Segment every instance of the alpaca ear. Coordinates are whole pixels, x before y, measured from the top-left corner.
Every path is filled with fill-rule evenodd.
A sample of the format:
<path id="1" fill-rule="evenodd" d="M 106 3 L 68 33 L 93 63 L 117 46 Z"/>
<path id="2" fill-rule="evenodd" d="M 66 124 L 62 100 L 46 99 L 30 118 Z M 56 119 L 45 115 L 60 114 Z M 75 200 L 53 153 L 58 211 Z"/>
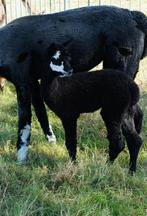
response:
<path id="1" fill-rule="evenodd" d="M 49 47 L 48 48 L 48 53 L 51 52 L 53 52 L 57 47 L 58 46 L 54 43 L 51 43 Z"/>
<path id="2" fill-rule="evenodd" d="M 58 45 L 55 43 L 51 43 L 47 50 L 47 53 L 49 58 L 53 56 L 55 52 L 58 48 Z"/>
<path id="3" fill-rule="evenodd" d="M 137 25 L 136 27 L 140 30 L 145 34 L 144 49 L 142 56 L 143 59 L 146 55 L 147 57 L 147 16 L 141 12 L 137 11 L 131 11 L 131 13 L 133 17 L 134 20 L 136 21 Z"/>

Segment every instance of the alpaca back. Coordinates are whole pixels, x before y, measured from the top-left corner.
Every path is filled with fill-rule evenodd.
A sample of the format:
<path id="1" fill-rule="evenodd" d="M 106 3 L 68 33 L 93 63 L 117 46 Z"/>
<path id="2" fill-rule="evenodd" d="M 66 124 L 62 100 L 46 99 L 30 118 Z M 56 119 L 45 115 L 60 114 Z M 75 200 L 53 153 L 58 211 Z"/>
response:
<path id="1" fill-rule="evenodd" d="M 103 70 L 97 71 L 92 72 L 82 73 L 75 74 L 69 77 L 60 78 L 60 77 L 54 79 L 46 96 L 49 97 L 54 110 L 55 107 L 63 111 L 72 113 L 73 112 L 81 113 L 88 112 L 92 112 L 96 110 L 105 106 L 109 106 L 112 104 L 117 107 L 131 105 L 138 101 L 139 97 L 139 90 L 136 84 L 127 76 L 123 72 L 112 70 Z"/>

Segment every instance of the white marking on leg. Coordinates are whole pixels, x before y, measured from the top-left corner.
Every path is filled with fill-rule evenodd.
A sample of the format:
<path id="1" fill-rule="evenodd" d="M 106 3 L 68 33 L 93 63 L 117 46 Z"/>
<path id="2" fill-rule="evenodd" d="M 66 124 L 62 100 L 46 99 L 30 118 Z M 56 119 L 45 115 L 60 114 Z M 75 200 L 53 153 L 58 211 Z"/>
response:
<path id="1" fill-rule="evenodd" d="M 49 125 L 50 131 L 52 134 L 53 135 L 48 135 L 47 133 L 46 137 L 48 141 L 48 142 L 56 144 L 56 137 L 53 132 L 52 127 L 53 126 Z"/>
<path id="2" fill-rule="evenodd" d="M 24 162 L 25 161 L 28 149 L 28 139 L 30 135 L 31 127 L 28 123 L 20 132 L 20 137 L 22 145 L 21 144 L 20 148 L 17 153 L 17 162 L 20 164 Z"/>
<path id="3" fill-rule="evenodd" d="M 56 144 L 56 138 L 54 134 L 50 135 L 46 135 L 46 137 L 49 143 L 53 143 Z"/>
<path id="4" fill-rule="evenodd" d="M 28 146 L 25 145 L 21 146 L 22 147 L 18 150 L 17 155 L 17 163 L 19 164 L 23 164 L 26 159 L 28 148 Z"/>
<path id="5" fill-rule="evenodd" d="M 20 133 L 21 135 L 21 141 L 24 143 L 22 144 L 27 144 L 30 133 L 31 127 L 28 123 L 24 128 L 25 129 L 22 129 Z"/>

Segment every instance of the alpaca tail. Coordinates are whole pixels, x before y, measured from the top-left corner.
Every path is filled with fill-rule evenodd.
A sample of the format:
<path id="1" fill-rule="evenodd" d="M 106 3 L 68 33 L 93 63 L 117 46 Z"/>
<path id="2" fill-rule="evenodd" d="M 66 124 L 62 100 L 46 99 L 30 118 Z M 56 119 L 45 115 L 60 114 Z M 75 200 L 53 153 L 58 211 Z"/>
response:
<path id="1" fill-rule="evenodd" d="M 140 97 L 140 93 L 138 85 L 132 80 L 130 80 L 129 87 L 131 95 L 131 105 L 134 105 L 138 102 Z"/>

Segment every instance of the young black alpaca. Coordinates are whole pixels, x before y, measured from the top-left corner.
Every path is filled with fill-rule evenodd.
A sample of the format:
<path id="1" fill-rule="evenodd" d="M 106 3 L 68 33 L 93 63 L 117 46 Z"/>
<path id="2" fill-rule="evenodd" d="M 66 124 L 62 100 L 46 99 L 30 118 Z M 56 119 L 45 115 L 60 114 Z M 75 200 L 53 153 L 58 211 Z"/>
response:
<path id="1" fill-rule="evenodd" d="M 74 74 L 71 77 L 70 59 L 68 54 L 63 47 L 54 44 L 49 47 L 49 61 L 45 71 L 42 75 L 42 79 L 41 83 L 43 96 L 46 103 L 53 112 L 61 119 L 65 132 L 65 143 L 72 161 L 76 160 L 77 133 L 76 135 L 77 120 L 80 114 L 85 113 L 93 112 L 101 108 L 101 115 L 105 123 L 107 129 L 109 144 L 109 157 L 110 161 L 114 161 L 118 155 L 123 149 L 125 146 L 123 135 L 125 136 L 127 142 L 130 155 L 130 171 L 136 171 L 136 164 L 139 151 L 142 141 L 135 129 L 133 122 L 133 117 L 129 111 L 129 109 L 139 101 L 139 89 L 136 83 L 122 72 L 117 70 L 111 69 L 97 71 L 89 73 L 89 72 Z M 130 125 L 124 123 L 130 121 Z"/>

